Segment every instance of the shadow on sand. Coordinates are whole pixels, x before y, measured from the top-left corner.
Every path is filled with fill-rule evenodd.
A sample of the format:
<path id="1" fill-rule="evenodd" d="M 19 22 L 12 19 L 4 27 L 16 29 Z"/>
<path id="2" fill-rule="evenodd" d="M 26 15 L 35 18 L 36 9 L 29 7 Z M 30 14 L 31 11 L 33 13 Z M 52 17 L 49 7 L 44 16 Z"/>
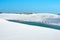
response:
<path id="1" fill-rule="evenodd" d="M 38 22 L 40 23 L 36 22 L 27 22 L 23 21 L 11 20 L 7 20 L 9 21 L 18 23 L 22 23 L 30 25 L 40 26 L 44 27 L 49 28 L 60 30 L 60 26 L 54 25 L 49 25 L 42 23 Z"/>

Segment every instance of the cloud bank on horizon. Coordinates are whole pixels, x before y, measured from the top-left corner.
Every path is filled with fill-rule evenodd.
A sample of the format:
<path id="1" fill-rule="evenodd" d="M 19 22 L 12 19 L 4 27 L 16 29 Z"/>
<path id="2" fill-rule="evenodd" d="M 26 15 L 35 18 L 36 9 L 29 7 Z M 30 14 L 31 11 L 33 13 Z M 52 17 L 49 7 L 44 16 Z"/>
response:
<path id="1" fill-rule="evenodd" d="M 50 13 L 60 13 L 60 0 L 0 0 L 0 12 L 37 12 Z"/>

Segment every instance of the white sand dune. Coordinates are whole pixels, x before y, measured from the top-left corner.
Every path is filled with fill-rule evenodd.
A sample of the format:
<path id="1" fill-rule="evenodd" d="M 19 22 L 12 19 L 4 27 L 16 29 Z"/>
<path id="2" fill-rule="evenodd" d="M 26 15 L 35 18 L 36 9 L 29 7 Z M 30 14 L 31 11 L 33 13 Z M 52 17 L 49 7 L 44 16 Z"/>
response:
<path id="1" fill-rule="evenodd" d="M 60 30 L 50 29 L 51 28 L 46 28 L 35 26 L 29 25 L 18 23 L 10 22 L 3 19 L 0 19 L 0 40 L 60 40 Z"/>
<path id="2" fill-rule="evenodd" d="M 33 14 L 35 13 L 31 14 L 6 14 L 2 13 L 4 14 L 0 14 L 0 18 L 8 20 L 16 20 L 20 21 L 24 21 L 28 22 L 26 21 L 31 22 L 41 22 L 47 24 L 55 25 L 60 26 L 60 21 L 59 22 L 60 19 L 60 15 L 54 14 L 45 13 L 41 13 Z M 55 20 L 55 19 L 59 19 L 59 20 Z"/>
<path id="3" fill-rule="evenodd" d="M 34 21 L 34 22 L 38 21 L 38 22 L 42 20 L 42 21 L 47 18 L 58 18 L 58 15 L 54 14 L 44 14 L 40 13 L 42 14 L 0 14 L 0 18 L 6 19 L 9 20 L 14 20 L 27 21 Z"/>

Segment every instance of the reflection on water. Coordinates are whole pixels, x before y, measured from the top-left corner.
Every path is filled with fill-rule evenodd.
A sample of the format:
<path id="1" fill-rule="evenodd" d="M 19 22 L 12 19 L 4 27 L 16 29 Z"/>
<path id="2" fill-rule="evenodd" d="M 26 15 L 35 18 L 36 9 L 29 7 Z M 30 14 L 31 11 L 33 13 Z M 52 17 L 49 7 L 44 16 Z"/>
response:
<path id="1" fill-rule="evenodd" d="M 42 23 L 38 22 L 40 23 L 36 22 L 26 22 L 22 21 L 12 20 L 7 20 L 10 21 L 20 23 L 28 24 L 31 25 L 40 26 L 48 28 L 51 28 L 60 30 L 60 26 L 54 25 L 50 25 Z"/>

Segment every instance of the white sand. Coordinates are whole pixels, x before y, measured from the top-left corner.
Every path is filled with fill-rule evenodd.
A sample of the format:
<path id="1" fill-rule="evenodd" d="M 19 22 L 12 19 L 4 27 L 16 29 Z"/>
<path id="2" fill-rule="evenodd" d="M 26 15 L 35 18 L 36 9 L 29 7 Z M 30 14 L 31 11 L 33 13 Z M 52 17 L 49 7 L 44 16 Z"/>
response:
<path id="1" fill-rule="evenodd" d="M 59 24 L 57 23 L 53 22 L 55 23 L 50 22 L 52 21 L 51 19 L 49 23 L 49 20 L 46 20 L 52 18 L 52 19 L 56 18 L 60 18 L 60 16 L 56 14 L 43 13 L 31 14 L 6 14 L 2 13 L 4 14 L 0 14 L 0 18 L 8 20 L 15 20 L 22 21 L 35 22 L 39 22 L 52 25 L 56 25 L 60 26 L 60 22 Z M 57 22 L 59 20 L 55 21 Z"/>
<path id="2" fill-rule="evenodd" d="M 10 22 L 3 19 L 0 19 L 0 40 L 60 40 L 60 30 L 58 30 L 46 28 L 35 26 L 29 25 L 18 23 Z"/>

